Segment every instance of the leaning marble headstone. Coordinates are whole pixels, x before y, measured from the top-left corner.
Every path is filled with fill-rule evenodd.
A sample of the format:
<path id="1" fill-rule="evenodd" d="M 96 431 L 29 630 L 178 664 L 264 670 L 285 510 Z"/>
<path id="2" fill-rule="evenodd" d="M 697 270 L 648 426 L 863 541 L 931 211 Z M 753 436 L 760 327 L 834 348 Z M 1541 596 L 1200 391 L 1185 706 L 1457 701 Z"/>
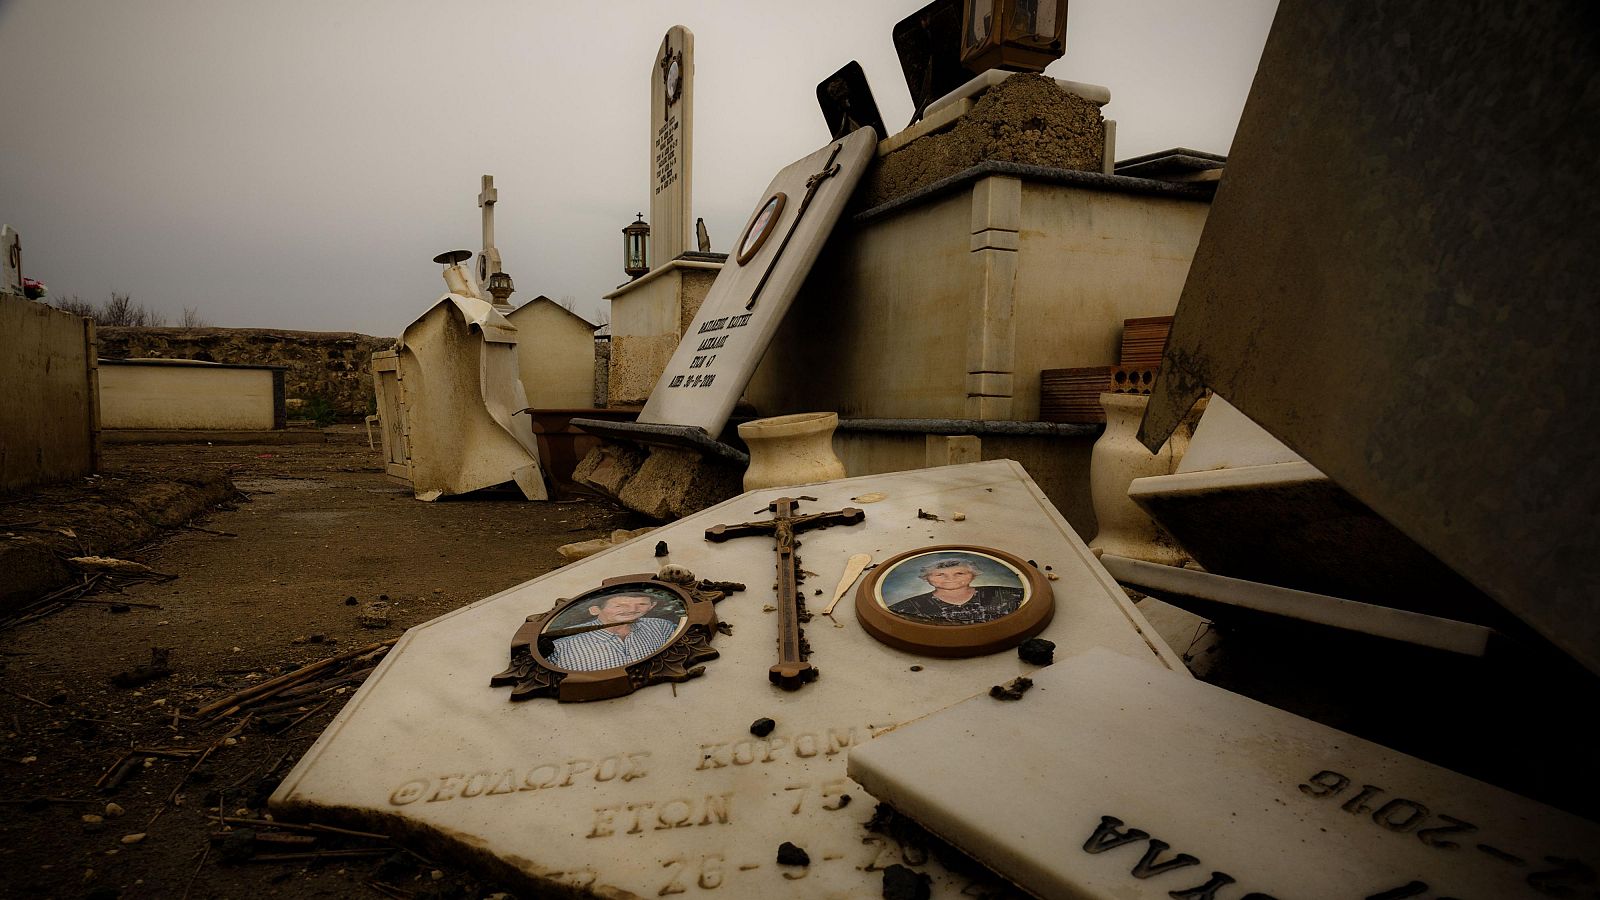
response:
<path id="1" fill-rule="evenodd" d="M 1166 900 L 1315 900 L 1593 897 L 1600 860 L 1600 827 L 1520 796 L 1192 679 L 1176 677 L 1109 652 L 1091 651 L 1042 670 L 1018 703 L 976 697 L 849 751 L 850 776 L 904 814 L 1036 896 Z"/>
<path id="2" fill-rule="evenodd" d="M 652 268 L 668 262 L 691 248 L 692 224 L 691 200 L 694 52 L 692 31 L 682 26 L 673 26 L 666 34 L 656 54 L 651 73 L 651 170 L 650 235 Z"/>
<path id="3" fill-rule="evenodd" d="M 1135 671 L 1183 668 L 1016 462 L 992 461 L 748 493 L 409 631 L 278 789 L 271 803 L 278 816 L 310 816 L 381 829 L 475 863 L 537 897 L 559 888 L 601 897 L 695 896 L 785 898 L 879 896 L 883 867 L 910 862 L 934 875 L 936 897 L 959 897 L 967 883 L 889 836 L 865 830 L 876 802 L 845 774 L 846 751 L 901 725 L 1035 669 L 1014 651 L 960 660 L 923 658 L 879 643 L 858 626 L 848 600 L 827 617 L 821 614 L 852 555 L 865 552 L 880 562 L 911 548 L 954 543 L 1004 548 L 1051 574 L 1056 613 L 1043 635 L 1067 654 L 1099 647 L 1126 658 Z M 544 695 L 511 703 L 512 687 L 489 684 L 507 668 L 512 637 L 527 620 L 614 577 L 656 572 L 665 564 L 688 567 L 700 578 L 744 583 L 713 610 L 732 632 L 712 635 L 703 675 L 678 683 L 647 683 L 613 699 L 565 704 Z M 753 537 L 714 544 L 703 537 L 708 527 L 762 517 L 768 502 L 804 494 L 801 513 L 856 507 L 865 520 L 800 534 L 801 590 L 814 617 L 803 627 L 819 677 L 797 692 L 786 692 L 768 681 L 777 652 L 773 542 Z M 778 848 L 787 841 L 806 851 L 810 865 L 778 865 Z M 760 718 L 776 723 L 768 734 L 751 732 Z"/>
<path id="4" fill-rule="evenodd" d="M 714 437 L 720 433 L 772 337 L 873 156 L 876 140 L 873 129 L 861 129 L 829 144 L 781 170 L 755 204 L 745 228 L 735 240 L 729 256 L 638 418 L 640 423 L 696 426 Z"/>

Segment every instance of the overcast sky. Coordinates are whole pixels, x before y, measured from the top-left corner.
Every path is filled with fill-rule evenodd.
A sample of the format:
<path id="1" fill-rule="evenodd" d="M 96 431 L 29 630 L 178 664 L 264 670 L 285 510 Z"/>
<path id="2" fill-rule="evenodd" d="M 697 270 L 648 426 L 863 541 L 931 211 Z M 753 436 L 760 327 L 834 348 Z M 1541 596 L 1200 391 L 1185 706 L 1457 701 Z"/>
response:
<path id="1" fill-rule="evenodd" d="M 806 3 L 487 0 L 442 4 L 425 0 L 0 0 L 0 219 L 21 231 L 24 274 L 47 282 L 52 295 L 102 302 L 115 290 L 174 319 L 189 305 L 215 325 L 396 334 L 445 290 L 432 256 L 447 249 L 480 247 L 479 177 L 493 173 L 500 192 L 495 239 L 522 302 L 535 296 L 571 297 L 591 319 L 622 280 L 620 229 L 648 205 L 648 89 L 656 50 L 667 27 L 681 23 L 695 34 L 694 215 L 705 217 L 715 250 L 725 251 L 774 173 L 829 140 L 814 94 L 816 83 L 853 58 L 862 64 L 890 131 L 906 125 L 912 106 L 890 39 L 892 25 L 921 5 L 917 0 L 811 0 Z M 1047 74 L 1110 87 L 1119 159 L 1176 146 L 1227 153 L 1276 6 L 1273 0 L 1070 0 L 1066 54 Z"/>

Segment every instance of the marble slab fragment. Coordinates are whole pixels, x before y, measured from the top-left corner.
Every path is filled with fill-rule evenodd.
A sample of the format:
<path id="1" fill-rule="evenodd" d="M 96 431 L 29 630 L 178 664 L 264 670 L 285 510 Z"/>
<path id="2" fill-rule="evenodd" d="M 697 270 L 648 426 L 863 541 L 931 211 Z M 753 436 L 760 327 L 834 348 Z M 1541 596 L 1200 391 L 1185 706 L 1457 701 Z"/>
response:
<path id="1" fill-rule="evenodd" d="M 852 554 L 866 552 L 879 562 L 901 551 L 934 544 L 971 543 L 1009 550 L 1049 570 L 1057 612 L 1043 635 L 1067 654 L 1099 647 L 1159 673 L 1183 667 L 1017 463 L 993 461 L 748 493 L 410 630 L 290 774 L 271 800 L 277 815 L 346 821 L 424 841 L 430 849 L 491 866 L 531 894 L 560 885 L 607 898 L 665 896 L 794 898 L 879 896 L 883 867 L 924 859 L 863 828 L 876 803 L 844 772 L 847 749 L 1035 668 L 1010 651 L 960 661 L 923 658 L 879 643 L 858 627 L 849 598 L 833 612 L 839 626 L 819 614 Z M 717 616 L 733 628 L 711 644 L 720 654 L 697 680 L 643 687 L 627 697 L 567 705 L 543 698 L 514 703 L 488 680 L 506 666 L 510 638 L 527 617 L 618 575 L 655 571 L 663 562 L 687 566 L 701 577 L 744 582 L 749 588 L 718 603 Z M 762 518 L 771 499 L 811 495 L 799 512 L 861 508 L 864 523 L 801 533 L 802 591 L 816 616 L 805 627 L 819 679 L 796 692 L 783 692 L 767 680 L 776 645 L 773 542 L 760 536 L 709 544 L 702 535 L 708 526 Z M 928 862 L 938 897 L 957 897 L 969 884 Z M 777 849 L 786 840 L 808 851 L 809 867 L 777 866 Z M 776 729 L 763 738 L 749 732 L 757 718 L 775 719 Z M 653 556 L 658 541 L 668 544 L 665 558 Z"/>
<path id="2" fill-rule="evenodd" d="M 1111 653 L 1091 651 L 1037 672 L 1032 690 L 1011 704 L 980 696 L 850 750 L 849 775 L 883 800 L 1039 897 L 1241 900 L 1361 900 L 1590 897 L 1600 859 L 1600 826 L 1497 788 L 1192 679 L 1178 678 Z"/>
<path id="3" fill-rule="evenodd" d="M 870 130 L 859 130 L 785 167 L 752 205 L 751 222 L 769 198 L 781 191 L 787 198 L 765 243 L 745 263 L 739 263 L 740 246 L 749 222 L 736 239 L 729 257 L 653 390 L 638 422 L 697 426 L 714 436 L 720 433 L 773 336 L 873 155 L 877 136 Z M 826 168 L 837 146 L 838 173 L 821 181 L 811 203 L 801 215 L 808 179 Z M 772 271 L 753 308 L 746 307 L 771 264 Z M 782 243 L 792 227 L 793 234 L 785 248 Z"/>

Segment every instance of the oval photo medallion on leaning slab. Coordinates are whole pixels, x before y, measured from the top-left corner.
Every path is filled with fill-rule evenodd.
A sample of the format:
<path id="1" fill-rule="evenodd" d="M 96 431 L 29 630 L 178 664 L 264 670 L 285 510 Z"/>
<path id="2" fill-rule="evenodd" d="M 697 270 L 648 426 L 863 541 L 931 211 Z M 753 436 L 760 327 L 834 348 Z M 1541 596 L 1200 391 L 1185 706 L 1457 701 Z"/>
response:
<path id="1" fill-rule="evenodd" d="M 738 247 L 737 264 L 744 265 L 760 250 L 774 229 L 781 215 L 787 198 L 784 192 L 777 192 L 768 198 L 758 210 L 745 230 Z"/>
<path id="2" fill-rule="evenodd" d="M 649 574 L 607 579 L 599 587 L 572 598 L 560 598 L 548 612 L 529 616 L 512 638 L 510 666 L 490 680 L 493 687 L 513 685 L 510 700 L 551 697 L 564 702 L 599 700 L 626 695 L 639 687 L 663 681 L 682 682 L 703 674 L 702 662 L 719 656 L 709 645 L 717 629 L 713 601 L 718 596 L 659 580 Z"/>
<path id="3" fill-rule="evenodd" d="M 1054 601 L 1048 579 L 1029 563 L 1005 551 L 970 545 L 938 545 L 905 552 L 884 562 L 864 579 L 857 591 L 857 617 L 864 630 L 882 642 L 906 651 L 947 658 L 984 655 L 1013 647 L 1045 629 L 1054 614 Z"/>

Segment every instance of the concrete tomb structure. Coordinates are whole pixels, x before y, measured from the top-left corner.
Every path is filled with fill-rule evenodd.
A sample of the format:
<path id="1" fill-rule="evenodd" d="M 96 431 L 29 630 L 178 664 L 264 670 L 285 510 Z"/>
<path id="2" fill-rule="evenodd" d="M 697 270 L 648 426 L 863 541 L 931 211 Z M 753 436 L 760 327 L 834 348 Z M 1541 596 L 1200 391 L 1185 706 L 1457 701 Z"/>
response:
<path id="1" fill-rule="evenodd" d="M 1160 444 L 1205 387 L 1213 389 L 1335 482 L 1589 669 L 1600 673 L 1600 569 L 1591 564 L 1600 554 L 1600 470 L 1593 465 L 1594 436 L 1600 433 L 1600 366 L 1590 344 L 1600 329 L 1600 307 L 1588 299 L 1600 277 L 1600 256 L 1594 252 L 1600 207 L 1592 140 L 1548 140 L 1530 156 L 1529 135 L 1565 133 L 1571 122 L 1593 120 L 1599 37 L 1584 7 L 1550 2 L 1507 10 L 1490 2 L 1412 4 L 1401 8 L 1369 0 L 1338 6 L 1286 0 L 1278 8 L 1207 228 L 1187 282 L 1142 434 L 1147 446 Z"/>
<path id="2" fill-rule="evenodd" d="M 650 140 L 650 272 L 604 296 L 611 304 L 612 354 L 608 382 L 608 407 L 642 407 L 723 264 L 724 255 L 695 250 L 692 207 L 694 67 L 694 34 L 680 25 L 668 30 L 652 61 L 649 76 L 651 103 Z"/>
<path id="3" fill-rule="evenodd" d="M 1207 213 L 1211 190 L 1103 173 L 1100 104 L 1110 97 L 1107 89 L 1077 84 L 1087 98 L 1042 75 L 975 78 L 976 95 L 953 98 L 908 130 L 878 143 L 876 163 L 858 192 L 856 211 L 844 218 L 815 264 L 752 378 L 745 398 L 763 416 L 828 408 L 841 414 L 835 446 L 850 475 L 906 469 L 945 462 L 951 438 L 973 438 L 982 457 L 1020 460 L 1082 535 L 1095 534 L 1087 465 L 1099 427 L 1039 422 L 1041 370 L 1115 363 L 1124 319 L 1168 315 L 1174 309 Z"/>
<path id="4" fill-rule="evenodd" d="M 100 424 L 107 441 L 211 440 L 215 441 L 276 440 L 283 437 L 287 422 L 283 366 L 230 364 L 184 359 L 103 359 L 99 363 Z M 314 440 L 322 440 L 321 432 L 315 432 Z"/>
<path id="5" fill-rule="evenodd" d="M 1096 648 L 1036 673 L 1031 691 L 1017 704 L 980 696 L 907 725 L 850 750 L 848 771 L 855 781 L 954 846 L 1038 897 L 1115 897 L 1119 900 L 1321 898 L 1493 897 L 1535 900 L 1590 892 L 1600 859 L 1600 825 L 1220 689 Z"/>
<path id="6" fill-rule="evenodd" d="M 383 428 L 387 472 L 409 483 L 418 500 L 432 500 L 511 482 L 531 501 L 548 498 L 530 419 L 518 413 L 529 406 L 519 373 L 517 329 L 483 297 L 473 275 L 461 264 L 471 253 L 459 251 L 439 256 L 450 291 L 405 329 L 395 351 L 373 354 L 375 385 Z"/>
<path id="7" fill-rule="evenodd" d="M 595 371 L 595 325 L 542 294 L 504 315 L 507 320 L 516 330 L 519 371 L 528 405 L 537 409 L 592 409 Z"/>
<path id="8" fill-rule="evenodd" d="M 1101 647 L 1137 672 L 1186 681 L 1184 668 L 1017 464 L 997 461 L 807 485 L 797 514 L 858 508 L 863 520 L 799 534 L 800 590 L 813 615 L 802 627 L 818 677 L 797 691 L 784 691 L 768 679 L 778 655 L 773 541 L 756 537 L 713 544 L 705 534 L 801 492 L 791 488 L 750 492 L 409 631 L 275 792 L 270 805 L 282 819 L 304 816 L 385 830 L 439 853 L 467 859 L 532 896 L 658 897 L 676 894 L 776 898 L 879 897 L 885 866 L 910 863 L 931 876 L 937 897 L 957 897 L 983 875 L 952 875 L 920 847 L 867 829 L 876 800 L 846 775 L 846 755 L 911 721 L 1037 669 L 1010 650 L 966 659 L 936 659 L 896 650 L 864 633 L 847 601 L 830 618 L 819 613 L 855 553 L 884 561 L 903 551 L 951 544 L 992 546 L 1033 562 L 1052 588 L 1056 613 L 1043 634 L 1065 655 Z M 715 605 L 715 617 L 731 629 L 716 635 L 700 675 L 675 684 L 648 684 L 614 699 L 565 704 L 547 696 L 510 703 L 510 689 L 489 684 L 507 665 L 512 637 L 527 620 L 619 576 L 674 576 L 674 567 L 743 587 Z M 806 852 L 810 865 L 782 864 L 779 847 L 787 841 Z M 979 786 L 1008 768 L 989 758 L 969 780 Z"/>

